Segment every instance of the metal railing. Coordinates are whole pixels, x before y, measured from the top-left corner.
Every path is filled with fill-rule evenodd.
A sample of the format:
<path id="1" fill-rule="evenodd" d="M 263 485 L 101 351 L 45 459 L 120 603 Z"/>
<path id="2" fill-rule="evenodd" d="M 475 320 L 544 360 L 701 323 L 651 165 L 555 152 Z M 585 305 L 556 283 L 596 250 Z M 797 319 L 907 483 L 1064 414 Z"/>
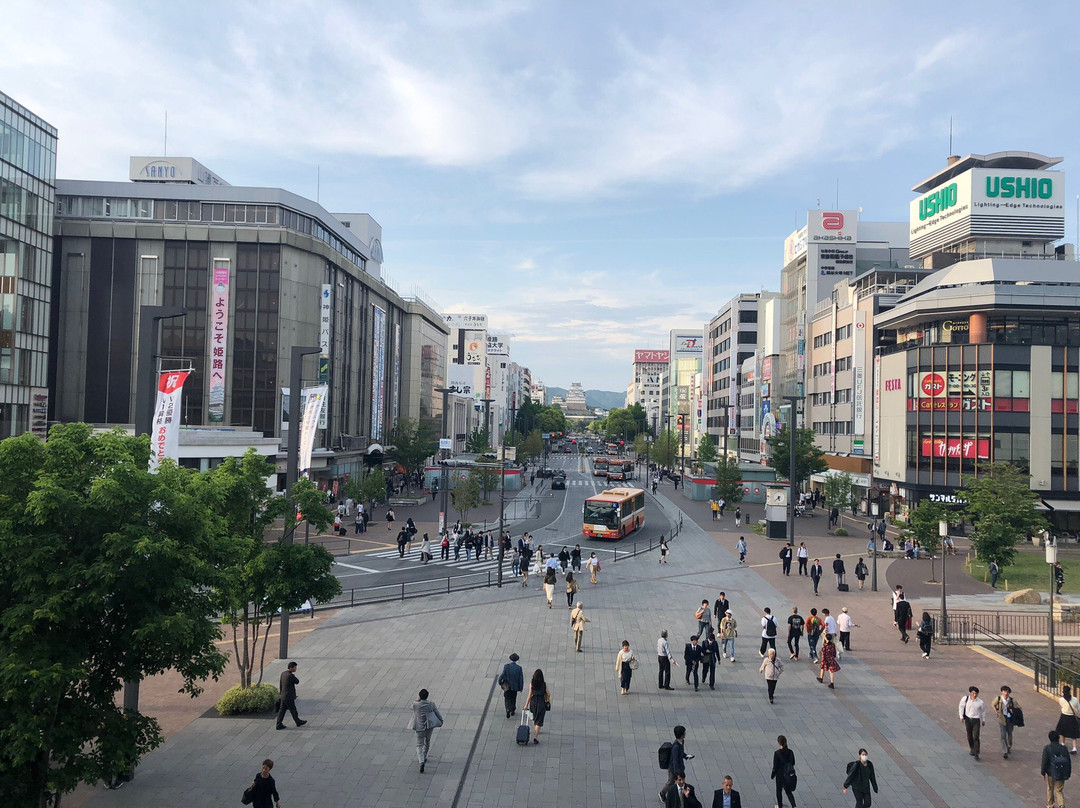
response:
<path id="1" fill-rule="evenodd" d="M 975 623 L 972 628 L 972 637 L 975 644 L 994 647 L 1003 652 L 1005 656 L 1033 671 L 1033 680 L 1036 689 L 1052 694 L 1056 694 L 1061 683 L 1075 686 L 1080 680 L 1080 671 L 1067 665 L 1012 642 L 1006 638 Z M 1074 656 L 1069 655 L 1070 663 Z"/>
<path id="2" fill-rule="evenodd" d="M 941 629 L 946 628 L 941 624 L 939 611 L 930 611 L 941 636 L 940 641 L 952 644 L 975 644 L 975 635 L 978 630 L 1009 638 L 1026 637 L 1044 638 L 1048 636 L 1049 624 L 1049 615 L 1045 613 L 1025 612 L 958 612 L 949 610 L 947 637 Z M 1056 637 L 1080 637 L 1080 622 L 1065 622 L 1054 620 L 1054 632 Z"/>

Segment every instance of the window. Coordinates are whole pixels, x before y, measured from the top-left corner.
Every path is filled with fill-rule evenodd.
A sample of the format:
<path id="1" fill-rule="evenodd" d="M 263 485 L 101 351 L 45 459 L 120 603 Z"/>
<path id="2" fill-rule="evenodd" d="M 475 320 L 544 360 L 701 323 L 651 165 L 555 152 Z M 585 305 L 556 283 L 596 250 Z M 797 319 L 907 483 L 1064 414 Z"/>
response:
<path id="1" fill-rule="evenodd" d="M 756 308 L 752 309 L 739 311 L 739 323 L 758 323 L 758 312 Z"/>
<path id="2" fill-rule="evenodd" d="M 852 329 L 851 323 L 840 327 L 836 330 L 835 337 L 837 342 L 851 337 Z"/>
<path id="3" fill-rule="evenodd" d="M 848 356 L 849 357 L 842 357 L 837 359 L 835 368 L 837 372 L 850 370 L 852 366 L 852 357 Z"/>

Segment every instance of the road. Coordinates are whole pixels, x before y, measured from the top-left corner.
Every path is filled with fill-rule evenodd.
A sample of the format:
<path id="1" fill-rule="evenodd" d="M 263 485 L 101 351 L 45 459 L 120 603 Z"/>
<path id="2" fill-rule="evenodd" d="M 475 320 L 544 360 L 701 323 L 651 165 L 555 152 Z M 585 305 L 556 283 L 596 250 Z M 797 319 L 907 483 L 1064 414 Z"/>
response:
<path id="1" fill-rule="evenodd" d="M 540 518 L 508 522 L 508 528 L 515 537 L 526 531 L 532 534 L 536 545 L 546 546 L 548 550 L 580 544 L 586 558 L 594 550 L 602 561 L 617 550 L 631 547 L 635 542 L 656 540 L 661 533 L 669 533 L 672 525 L 660 500 L 647 493 L 645 525 L 635 533 L 617 542 L 588 539 L 581 534 L 583 502 L 586 498 L 615 485 L 636 486 L 643 484 L 639 479 L 610 485 L 605 478 L 593 476 L 592 459 L 575 454 L 551 455 L 548 466 L 567 473 L 566 490 L 550 490 L 550 480 L 536 480 L 536 484 L 519 493 L 517 499 L 540 496 Z M 401 559 L 396 543 L 397 530 L 404 519 L 413 516 L 421 536 L 426 531 L 434 537 L 437 529 L 437 511 L 433 502 L 424 506 L 397 509 L 395 530 L 384 530 L 385 523 L 373 519 L 368 533 L 350 537 L 348 554 L 337 555 L 334 571 L 344 589 L 376 587 L 466 575 L 498 573 L 498 558 L 487 560 L 466 559 L 463 550 L 459 559 L 440 560 L 438 545 L 433 542 L 434 560 L 425 565 L 419 562 L 419 542 L 413 542 L 411 552 Z M 504 559 L 504 578 L 509 578 L 511 558 Z"/>

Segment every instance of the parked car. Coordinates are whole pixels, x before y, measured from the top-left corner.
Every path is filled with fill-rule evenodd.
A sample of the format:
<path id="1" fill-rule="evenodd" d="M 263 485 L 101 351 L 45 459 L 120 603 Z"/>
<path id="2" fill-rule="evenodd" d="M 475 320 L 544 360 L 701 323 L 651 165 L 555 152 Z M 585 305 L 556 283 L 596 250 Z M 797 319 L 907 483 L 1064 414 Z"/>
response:
<path id="1" fill-rule="evenodd" d="M 566 476 L 556 476 L 552 478 L 551 485 L 551 490 L 566 490 Z"/>

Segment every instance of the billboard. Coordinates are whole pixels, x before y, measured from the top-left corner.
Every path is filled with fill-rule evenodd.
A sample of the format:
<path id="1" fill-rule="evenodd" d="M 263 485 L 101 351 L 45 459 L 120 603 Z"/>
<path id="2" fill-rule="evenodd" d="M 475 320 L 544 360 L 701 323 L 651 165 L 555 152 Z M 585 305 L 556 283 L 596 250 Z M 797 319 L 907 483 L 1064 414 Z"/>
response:
<path id="1" fill-rule="evenodd" d="M 973 168 L 911 201 L 909 206 L 910 250 L 912 258 L 920 257 L 967 236 L 1001 236 L 1019 239 L 1056 240 L 1064 237 L 1065 195 L 1064 173 L 1035 170 Z"/>
<path id="2" fill-rule="evenodd" d="M 486 351 L 488 356 L 509 356 L 509 347 L 503 338 L 489 333 L 486 339 Z"/>
<path id="3" fill-rule="evenodd" d="M 386 356 L 387 352 L 386 337 L 386 311 L 378 306 L 373 306 L 372 326 L 373 330 L 372 339 L 373 352 L 372 371 L 370 439 L 374 442 L 382 439 L 382 429 L 384 422 L 385 385 L 386 381 Z"/>
<path id="4" fill-rule="evenodd" d="M 444 316 L 444 321 L 449 328 L 466 329 L 477 329 L 486 330 L 488 326 L 486 314 L 473 315 L 471 314 L 448 314 Z"/>
<path id="5" fill-rule="evenodd" d="M 447 373 L 448 385 L 452 394 L 470 398 L 480 398 L 480 393 L 475 384 L 476 372 L 473 366 L 458 364 L 449 364 Z"/>
<path id="6" fill-rule="evenodd" d="M 670 363 L 670 350 L 657 350 L 637 349 L 634 354 L 634 363 Z"/>
<path id="7" fill-rule="evenodd" d="M 179 433 L 179 416 L 183 385 L 189 375 L 188 371 L 160 373 L 152 428 L 152 449 L 149 466 L 150 472 L 155 472 L 162 459 L 170 458 L 176 461 L 179 457 L 178 437 Z"/>
<path id="8" fill-rule="evenodd" d="M 689 333 L 681 334 L 675 333 L 672 338 L 673 351 L 676 356 L 700 356 L 703 352 L 703 336 L 699 333 Z"/>
<path id="9" fill-rule="evenodd" d="M 209 394 L 208 421 L 220 424 L 224 418 L 225 390 L 225 376 L 227 367 L 230 267 L 228 259 L 214 258 L 211 292 L 211 320 Z"/>
<path id="10" fill-rule="evenodd" d="M 858 240 L 858 211 L 823 211 L 817 210 L 808 212 L 807 237 L 808 244 L 855 244 Z"/>
<path id="11" fill-rule="evenodd" d="M 486 337 L 484 331 L 468 330 L 463 332 L 464 348 L 464 365 L 479 366 L 484 364 L 484 360 L 486 348 Z"/>
<path id="12" fill-rule="evenodd" d="M 784 246 L 784 264 L 785 266 L 795 260 L 807 253 L 808 228 L 804 227 L 795 231 L 785 239 Z"/>

